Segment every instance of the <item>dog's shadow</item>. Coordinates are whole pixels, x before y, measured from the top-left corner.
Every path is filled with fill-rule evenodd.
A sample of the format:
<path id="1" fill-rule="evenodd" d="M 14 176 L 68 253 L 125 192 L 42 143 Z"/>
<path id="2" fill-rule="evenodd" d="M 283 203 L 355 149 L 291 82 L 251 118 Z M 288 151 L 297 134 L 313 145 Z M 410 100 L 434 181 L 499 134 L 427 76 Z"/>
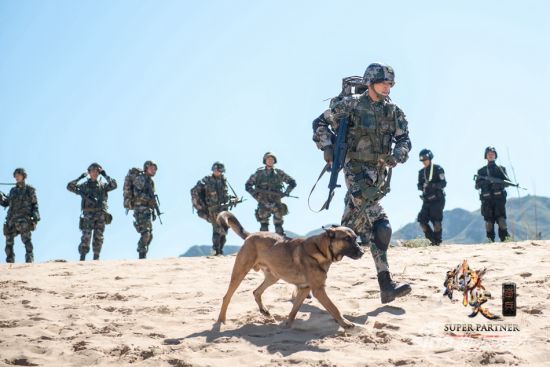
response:
<path id="1" fill-rule="evenodd" d="M 245 340 L 258 347 L 265 347 L 269 353 L 280 353 L 285 357 L 301 351 L 325 352 L 330 350 L 319 345 L 324 338 L 337 337 L 343 335 L 343 331 L 326 310 L 310 304 L 305 304 L 301 307 L 300 312 L 310 313 L 309 319 L 296 319 L 291 328 L 284 328 L 282 317 L 270 318 L 263 318 L 258 314 L 258 323 L 248 323 L 231 329 L 232 320 L 226 326 L 215 323 L 211 329 L 191 334 L 181 338 L 165 339 L 163 344 L 180 344 L 190 339 L 205 338 L 207 343 L 225 343 L 233 337 Z M 363 326 L 367 321 L 369 316 L 375 316 L 383 312 L 387 312 L 397 316 L 405 313 L 405 309 L 386 305 L 364 315 L 358 316 L 345 315 L 346 319 Z"/>

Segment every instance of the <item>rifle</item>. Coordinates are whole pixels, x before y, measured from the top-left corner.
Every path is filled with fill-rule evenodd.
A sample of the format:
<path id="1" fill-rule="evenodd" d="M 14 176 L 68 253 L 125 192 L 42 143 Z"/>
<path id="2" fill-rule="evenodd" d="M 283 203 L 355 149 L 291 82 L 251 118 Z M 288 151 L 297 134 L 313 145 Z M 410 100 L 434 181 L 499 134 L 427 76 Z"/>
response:
<path id="1" fill-rule="evenodd" d="M 485 176 L 476 174 L 473 179 L 475 180 L 473 181 L 481 180 L 485 180 L 490 182 L 491 183 L 503 184 L 509 186 L 515 187 L 520 189 L 527 190 L 527 189 L 520 186 L 519 187 L 519 183 L 514 183 L 508 180 L 495 177 Z"/>
<path id="2" fill-rule="evenodd" d="M 14 186 L 17 184 L 15 183 L 6 183 L 0 182 L 0 185 L 5 186 Z"/>
<path id="3" fill-rule="evenodd" d="M 346 143 L 346 138 L 348 129 L 349 121 L 347 117 L 341 118 L 341 121 L 337 133 L 333 154 L 332 166 L 327 165 L 325 168 L 326 172 L 330 169 L 331 174 L 328 186 L 329 190 L 328 198 L 327 199 L 321 210 L 326 209 L 328 210 L 330 203 L 334 196 L 334 192 L 335 188 L 340 187 L 337 183 L 339 173 L 344 165 L 348 147 Z"/>
<path id="4" fill-rule="evenodd" d="M 299 197 L 288 194 L 283 192 L 275 191 L 264 189 L 257 189 L 256 188 L 255 193 L 260 193 L 282 197 L 299 198 Z"/>
<path id="5" fill-rule="evenodd" d="M 155 201 L 154 204 L 154 208 L 156 215 L 158 218 L 161 225 L 163 224 L 161 219 L 161 215 L 163 214 L 160 210 L 160 202 L 159 198 L 157 194 L 154 194 Z"/>
<path id="6" fill-rule="evenodd" d="M 213 207 L 217 209 L 219 209 L 223 211 L 232 209 L 244 201 L 247 201 L 243 197 L 239 198 L 236 196 L 229 196 L 229 198 L 228 202 L 214 206 Z"/>

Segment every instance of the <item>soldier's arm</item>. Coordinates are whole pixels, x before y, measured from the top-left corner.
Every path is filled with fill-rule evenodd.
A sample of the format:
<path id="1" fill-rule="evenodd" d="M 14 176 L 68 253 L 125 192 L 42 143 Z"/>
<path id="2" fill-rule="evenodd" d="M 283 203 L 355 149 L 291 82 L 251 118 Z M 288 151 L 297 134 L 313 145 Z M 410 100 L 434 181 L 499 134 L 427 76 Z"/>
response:
<path id="1" fill-rule="evenodd" d="M 37 222 L 41 220 L 39 212 L 38 202 L 36 194 L 36 190 L 33 188 L 31 192 L 31 201 L 32 215 L 35 222 Z"/>
<path id="2" fill-rule="evenodd" d="M 486 174 L 483 172 L 483 168 L 478 170 L 475 182 L 475 189 L 478 190 L 482 188 L 482 186 L 487 184 L 486 180 L 480 178 Z"/>
<path id="3" fill-rule="evenodd" d="M 107 180 L 107 184 L 106 191 L 108 192 L 116 189 L 117 188 L 117 184 L 116 180 L 112 178 L 109 176 L 105 176 L 106 182 Z"/>
<path id="4" fill-rule="evenodd" d="M 245 185 L 245 189 L 250 195 L 254 196 L 255 195 L 256 177 L 256 173 L 252 174 L 246 182 Z"/>
<path id="5" fill-rule="evenodd" d="M 313 140 L 316 144 L 317 148 L 323 151 L 328 148 L 332 147 L 335 139 L 335 134 L 332 129 L 331 124 L 329 120 L 331 112 L 327 110 L 314 120 L 312 124 L 313 134 Z"/>
<path id="6" fill-rule="evenodd" d="M 79 187 L 78 183 L 82 178 L 86 177 L 86 173 L 84 173 L 74 180 L 70 181 L 67 186 L 67 190 L 76 194 L 79 195 Z"/>
<path id="7" fill-rule="evenodd" d="M 420 170 L 418 176 L 418 181 L 417 186 L 418 190 L 423 191 L 424 187 L 424 179 L 423 170 Z"/>
<path id="8" fill-rule="evenodd" d="M 397 162 L 402 163 L 406 162 L 408 159 L 408 154 L 411 150 L 412 146 L 409 136 L 408 126 L 408 122 L 403 112 L 400 108 L 396 106 L 395 116 L 396 122 L 396 131 L 394 136 L 395 142 L 392 155 L 394 156 Z"/>
<path id="9" fill-rule="evenodd" d="M 283 180 L 287 185 L 287 187 L 285 191 L 285 194 L 290 194 L 290 193 L 297 185 L 296 181 L 289 175 L 287 174 L 283 171 L 281 171 Z"/>
<path id="10" fill-rule="evenodd" d="M 439 189 L 442 189 L 446 187 L 446 182 L 444 170 L 443 168 L 439 166 L 436 171 L 435 174 L 435 178 L 432 182 L 432 187 Z"/>

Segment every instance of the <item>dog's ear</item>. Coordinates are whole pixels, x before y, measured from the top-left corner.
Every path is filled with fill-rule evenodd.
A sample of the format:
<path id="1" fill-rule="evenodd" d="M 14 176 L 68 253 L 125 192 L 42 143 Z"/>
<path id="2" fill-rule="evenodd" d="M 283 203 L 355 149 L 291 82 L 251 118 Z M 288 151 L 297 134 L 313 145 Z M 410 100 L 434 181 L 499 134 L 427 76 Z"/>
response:
<path id="1" fill-rule="evenodd" d="M 324 228 L 326 234 L 327 234 L 329 238 L 335 238 L 336 234 L 336 231 L 334 227 L 326 228 L 323 227 L 323 230 Z"/>

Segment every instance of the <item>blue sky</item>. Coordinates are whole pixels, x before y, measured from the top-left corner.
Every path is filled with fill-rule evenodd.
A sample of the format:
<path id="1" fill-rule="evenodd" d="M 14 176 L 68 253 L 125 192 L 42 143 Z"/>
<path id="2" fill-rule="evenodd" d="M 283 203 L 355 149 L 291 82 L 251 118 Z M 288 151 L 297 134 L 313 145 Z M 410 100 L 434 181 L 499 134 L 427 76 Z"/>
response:
<path id="1" fill-rule="evenodd" d="M 311 121 L 327 107 L 326 99 L 338 94 L 343 76 L 362 75 L 367 64 L 377 61 L 393 65 L 398 78 L 391 97 L 407 114 L 413 147 L 410 160 L 393 171 L 392 192 L 382 201 L 395 229 L 415 219 L 421 204 L 416 189 L 419 150 L 428 146 L 448 174 L 447 207 L 474 210 L 480 205 L 471 177 L 484 162 L 482 153 L 487 145 L 497 146 L 500 163 L 509 169 L 512 163 L 519 182 L 539 195 L 550 196 L 550 180 L 546 152 L 550 137 L 548 91 L 550 80 L 550 7 L 546 1 L 423 2 L 216 1 L 0 1 L 0 180 L 9 181 L 14 168 L 23 165 L 29 172 L 28 182 L 36 187 L 43 219 L 34 233 L 37 261 L 55 258 L 76 259 L 80 234 L 78 230 L 79 198 L 65 189 L 67 183 L 84 171 L 91 162 L 98 161 L 120 183 L 109 199 L 114 221 L 106 230 L 103 259 L 136 258 L 137 233 L 122 207 L 122 184 L 127 170 L 150 158 L 158 162 L 157 187 L 165 215 L 162 227 L 156 222 L 150 256 L 156 258 L 179 255 L 193 244 L 210 244 L 210 226 L 192 214 L 189 191 L 197 180 L 208 174 L 213 160 L 225 161 L 230 183 L 249 200 L 234 211 L 248 229 L 256 229 L 254 200 L 244 192 L 244 182 L 260 165 L 264 151 L 276 152 L 280 167 L 296 179 L 298 200 L 290 199 L 286 228 L 301 234 L 330 222 L 338 222 L 343 210 L 343 189 L 338 191 L 330 211 L 315 215 L 308 210 L 306 198 L 324 162 L 311 139 Z M 326 180 L 314 195 L 314 205 L 321 206 L 326 194 Z M 24 249 L 17 239 L 17 260 L 22 260 Z M 228 243 L 241 243 L 232 233 Z"/>

